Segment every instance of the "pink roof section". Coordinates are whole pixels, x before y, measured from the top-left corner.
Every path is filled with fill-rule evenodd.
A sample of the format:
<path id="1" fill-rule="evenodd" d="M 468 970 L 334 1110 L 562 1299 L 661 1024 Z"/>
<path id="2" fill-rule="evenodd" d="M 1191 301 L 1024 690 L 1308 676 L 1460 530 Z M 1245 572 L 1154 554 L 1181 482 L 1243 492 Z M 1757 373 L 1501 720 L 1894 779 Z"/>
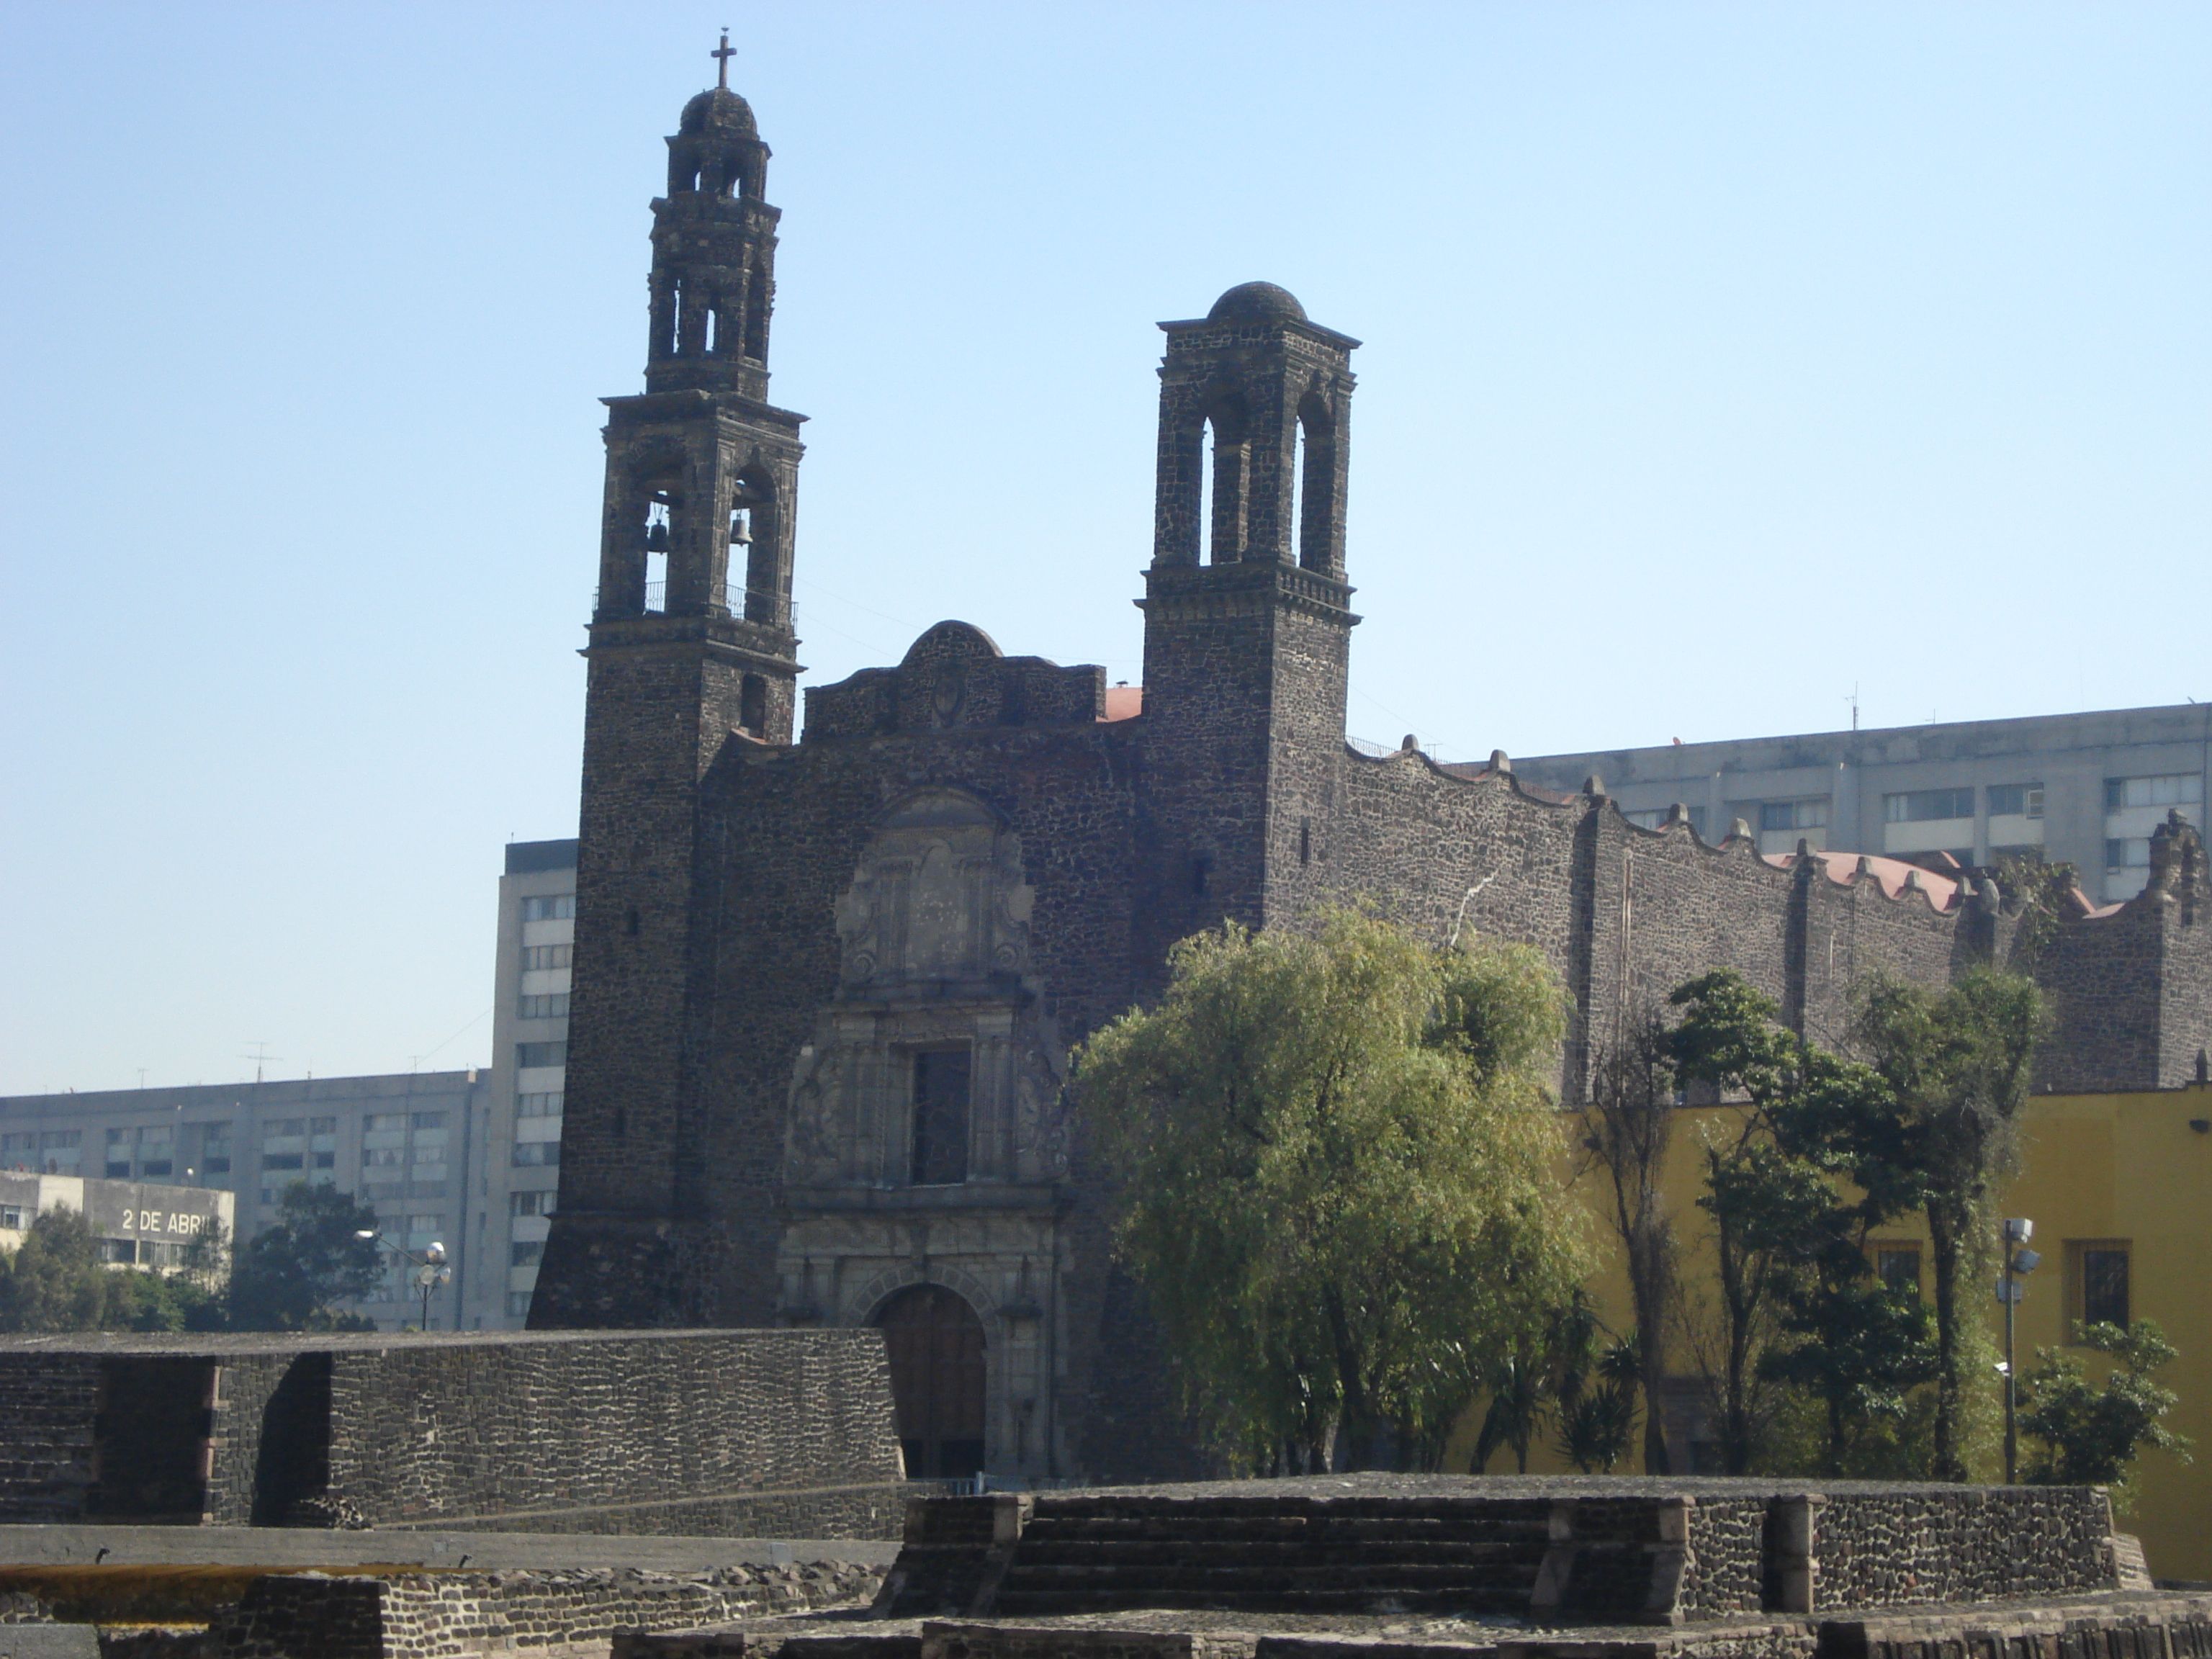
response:
<path id="1" fill-rule="evenodd" d="M 1141 686 L 1118 685 L 1109 687 L 1105 693 L 1105 711 L 1102 718 L 1105 722 L 1115 722 L 1136 717 L 1142 713 L 1143 690 Z"/>
<path id="2" fill-rule="evenodd" d="M 1884 896 L 1894 899 L 1905 890 L 1908 880 L 1915 875 L 1936 909 L 1946 909 L 1951 906 L 1961 884 L 1958 881 L 1902 860 L 1840 851 L 1819 851 L 1811 855 L 1820 860 L 1826 878 L 1838 884 L 1850 884 L 1862 866 L 1879 883 Z M 1763 854 L 1762 860 L 1777 868 L 1790 868 L 1798 855 L 1794 854 Z"/>

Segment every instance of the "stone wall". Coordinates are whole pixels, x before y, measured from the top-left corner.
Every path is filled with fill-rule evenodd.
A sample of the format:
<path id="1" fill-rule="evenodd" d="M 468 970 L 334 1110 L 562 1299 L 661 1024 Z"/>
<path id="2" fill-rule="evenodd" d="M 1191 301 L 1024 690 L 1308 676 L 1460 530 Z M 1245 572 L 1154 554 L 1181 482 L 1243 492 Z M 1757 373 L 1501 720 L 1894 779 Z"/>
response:
<path id="1" fill-rule="evenodd" d="M 99 1360 L 93 1356 L 32 1354 L 0 1350 L 0 1513 L 14 1522 L 60 1522 L 82 1517 L 94 1479 L 94 1424 L 99 1404 Z"/>
<path id="2" fill-rule="evenodd" d="M 1076 1616 L 1139 1607 L 1273 1613 L 1371 1611 L 1371 1602 L 1407 1611 L 1481 1613 L 1549 1625 L 1679 1624 L 1759 1614 L 1940 1602 L 1965 1603 L 2110 1591 L 2120 1586 L 2118 1549 L 2103 1490 L 1835 1483 L 1823 1492 L 1757 1480 L 1364 1475 L 930 1499 L 915 1505 L 878 1609 L 892 1616 Z"/>
<path id="3" fill-rule="evenodd" d="M 871 1331 L 698 1331 L 676 1333 L 295 1339 L 21 1339 L 0 1347 L 0 1514 L 11 1520 L 81 1518 L 104 1444 L 129 1441 L 133 1425 L 100 1411 L 99 1372 L 200 1356 L 216 1367 L 216 1403 L 205 1428 L 204 1519 L 221 1524 L 366 1524 L 648 1534 L 708 1531 L 823 1537 L 896 1535 L 905 1492 L 881 1337 Z"/>
<path id="4" fill-rule="evenodd" d="M 1814 1550 L 1818 1563 L 1814 1607 L 1869 1607 L 1930 1601 L 1967 1602 L 2113 1589 L 2118 1582 L 2109 1504 L 2101 1487 L 2025 1488 L 1921 1486 L 1906 1488 L 1837 1490 L 1816 1510 Z"/>
<path id="5" fill-rule="evenodd" d="M 411 1573 L 327 1577 L 319 1574 L 271 1575 L 255 1581 L 235 1609 L 213 1621 L 206 1647 L 208 1659 L 409 1659 L 610 1642 L 617 1632 L 680 1631 L 722 1623 L 744 1616 L 787 1613 L 857 1601 L 873 1592 L 877 1575 L 866 1569 L 832 1562 L 781 1567 L 735 1567 L 697 1576 L 599 1570 L 546 1571 Z"/>

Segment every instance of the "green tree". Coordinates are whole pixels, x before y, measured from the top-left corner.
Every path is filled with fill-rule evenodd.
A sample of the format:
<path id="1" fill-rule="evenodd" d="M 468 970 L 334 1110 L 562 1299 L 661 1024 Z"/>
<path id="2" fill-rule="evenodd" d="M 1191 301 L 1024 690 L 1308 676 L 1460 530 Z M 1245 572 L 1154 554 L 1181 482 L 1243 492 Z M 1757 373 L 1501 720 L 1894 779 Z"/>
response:
<path id="1" fill-rule="evenodd" d="M 1689 982 L 1670 994 L 1669 1003 L 1683 1011 L 1668 1041 L 1677 1076 L 1747 1100 L 1748 1108 L 1737 1127 L 1710 1129 L 1703 1149 L 1706 1190 L 1697 1202 L 1711 1222 L 1722 1315 L 1716 1347 L 1699 1353 L 1716 1407 L 1717 1437 L 1723 1473 L 1749 1474 L 1776 1402 L 1759 1361 L 1778 1331 L 1778 1245 L 1788 1238 L 1787 1227 L 1768 1212 L 1788 1196 L 1777 1161 L 1786 1162 L 1772 1145 L 1771 1111 L 1795 1088 L 1800 1046 L 1775 1024 L 1779 1007 L 1735 972 L 1723 969 Z"/>
<path id="2" fill-rule="evenodd" d="M 166 1330 L 206 1328 L 213 1322 L 215 1300 L 199 1257 L 188 1257 L 185 1271 L 171 1276 L 109 1263 L 88 1218 L 71 1207 L 61 1206 L 36 1215 L 20 1245 L 0 1272 L 0 1328 L 12 1331 Z"/>
<path id="3" fill-rule="evenodd" d="M 2146 1448 L 2166 1451 L 2188 1463 L 2190 1442 L 2163 1424 L 2179 1397 L 2155 1380 L 2154 1373 L 2179 1356 L 2155 1322 L 2139 1319 L 2125 1328 L 2102 1322 L 2075 1327 L 2077 1344 L 2111 1356 L 2116 1363 L 2100 1387 L 2091 1383 L 2079 1358 L 2063 1352 L 2039 1348 L 2037 1364 L 2022 1380 L 2025 1401 L 2018 1420 L 2024 1433 L 2042 1445 L 2025 1472 L 2030 1483 L 2113 1486 L 2124 1505 L 2136 1458 Z"/>
<path id="4" fill-rule="evenodd" d="M 1911 1390 L 1935 1378 L 1936 1368 L 1930 1317 L 1917 1291 L 1893 1290 L 1875 1279 L 1865 1250 L 1863 1219 L 1856 1207 L 1832 1198 L 1823 1208 L 1808 1206 L 1798 1242 L 1785 1253 L 1782 1273 L 1781 1340 L 1761 1358 L 1765 1376 L 1800 1388 L 1820 1402 L 1826 1419 L 1826 1446 L 1821 1474 L 1833 1478 L 1848 1474 L 1855 1443 L 1871 1428 L 1897 1429 L 1907 1418 Z"/>
<path id="5" fill-rule="evenodd" d="M 1556 1321 L 1552 1395 L 1557 1449 L 1583 1474 L 1609 1473 L 1627 1453 L 1634 1437 L 1641 1349 L 1634 1336 L 1613 1340 L 1587 1296 L 1579 1292 Z"/>
<path id="6" fill-rule="evenodd" d="M 1624 1039 L 1597 1058 L 1589 1100 L 1580 1109 L 1583 1148 L 1606 1176 L 1610 1196 L 1608 1220 L 1621 1247 L 1631 1291 L 1636 1376 L 1644 1380 L 1644 1471 L 1653 1475 L 1670 1473 L 1657 1389 L 1668 1372 L 1665 1335 L 1677 1317 L 1678 1245 L 1662 1189 L 1675 1120 L 1675 1078 L 1670 1058 L 1670 1034 L 1656 1011 L 1632 1025 Z"/>
<path id="7" fill-rule="evenodd" d="M 239 1330 L 320 1330 L 373 1328 L 373 1321 L 337 1311 L 334 1304 L 363 1297 L 374 1289 L 382 1273 L 379 1244 L 357 1234 L 377 1228 L 374 1209 L 332 1188 L 294 1182 L 281 1194 L 278 1219 L 236 1250 L 229 1291 L 229 1323 Z"/>
<path id="8" fill-rule="evenodd" d="M 1185 939 L 1170 952 L 1170 983 L 1157 1008 L 1133 1012 L 1097 1033 L 1078 1054 L 1077 1086 L 1124 1195 L 1115 1236 L 1170 1341 L 1189 1404 L 1212 1422 L 1220 1443 L 1257 1468 L 1308 1468 L 1383 1461 L 1433 1468 L 1453 1423 L 1495 1379 L 1494 1356 L 1510 1352 L 1568 1297 L 1583 1264 L 1552 1174 L 1560 1127 L 1544 1081 L 1563 1028 L 1564 994 L 1540 957 L 1529 948 L 1488 943 L 1442 951 L 1368 914 L 1340 910 L 1318 916 L 1312 933 L 1227 929 Z"/>
<path id="9" fill-rule="evenodd" d="M 2044 1017 L 2034 982 L 2021 975 L 1986 969 L 1972 970 L 1943 992 L 1888 981 L 1874 983 L 1856 1022 L 1854 1040 L 1894 1097 L 1894 1117 L 1868 1137 L 1851 1165 L 1863 1179 L 1883 1186 L 1885 1202 L 1917 1201 L 1929 1228 L 1938 1367 L 1932 1474 L 1939 1480 L 1964 1480 L 1965 1352 L 1971 1316 L 1960 1304 L 1960 1285 L 1971 1270 L 1985 1261 L 1989 1197 L 1995 1185 L 2017 1167 L 2019 1118 L 2028 1099 L 2033 1052 Z"/>

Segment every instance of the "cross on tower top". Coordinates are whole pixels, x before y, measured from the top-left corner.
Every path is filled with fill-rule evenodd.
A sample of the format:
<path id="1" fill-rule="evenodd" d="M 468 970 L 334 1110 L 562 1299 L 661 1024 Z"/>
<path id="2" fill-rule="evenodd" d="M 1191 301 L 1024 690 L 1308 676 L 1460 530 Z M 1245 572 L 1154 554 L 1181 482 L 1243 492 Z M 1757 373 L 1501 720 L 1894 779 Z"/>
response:
<path id="1" fill-rule="evenodd" d="M 736 54 L 730 46 L 728 31 L 725 28 L 721 33 L 720 47 L 708 54 L 718 61 L 718 88 L 727 89 L 727 62 Z"/>

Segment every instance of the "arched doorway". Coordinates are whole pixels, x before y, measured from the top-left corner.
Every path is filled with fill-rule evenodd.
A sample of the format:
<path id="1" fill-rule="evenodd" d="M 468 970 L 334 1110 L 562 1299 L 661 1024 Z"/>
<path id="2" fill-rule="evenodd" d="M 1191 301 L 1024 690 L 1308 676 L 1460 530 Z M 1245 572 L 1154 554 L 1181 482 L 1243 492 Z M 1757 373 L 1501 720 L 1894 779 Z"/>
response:
<path id="1" fill-rule="evenodd" d="M 885 1334 L 897 1426 L 908 1479 L 968 1477 L 981 1471 L 984 1462 L 985 1338 L 981 1322 L 965 1299 L 941 1285 L 921 1285 L 901 1291 L 882 1305 L 873 1322 Z"/>

